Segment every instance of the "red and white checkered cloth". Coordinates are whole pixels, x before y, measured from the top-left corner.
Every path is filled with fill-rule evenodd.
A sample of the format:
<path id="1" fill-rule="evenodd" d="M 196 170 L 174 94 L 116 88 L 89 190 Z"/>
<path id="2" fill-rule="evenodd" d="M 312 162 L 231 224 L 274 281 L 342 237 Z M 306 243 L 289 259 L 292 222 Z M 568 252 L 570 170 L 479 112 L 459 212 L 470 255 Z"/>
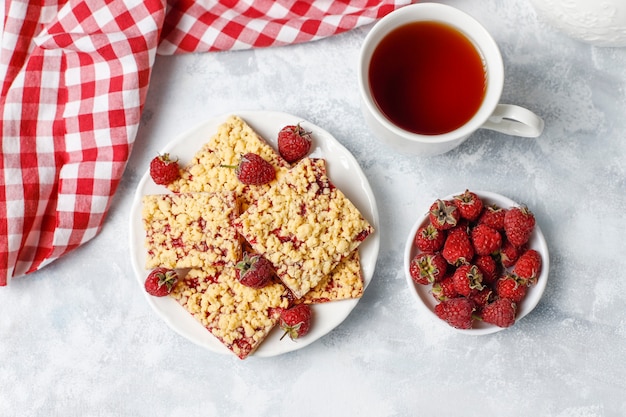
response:
<path id="1" fill-rule="evenodd" d="M 6 285 L 11 278 L 35 271 L 93 238 L 100 230 L 132 149 L 155 58 L 159 53 L 164 55 L 275 46 L 310 41 L 337 34 L 374 21 L 411 1 L 395 0 L 214 0 L 210 1 L 174 0 L 5 0 L 4 24 L 0 56 L 1 95 L 0 190 L 0 286 Z"/>

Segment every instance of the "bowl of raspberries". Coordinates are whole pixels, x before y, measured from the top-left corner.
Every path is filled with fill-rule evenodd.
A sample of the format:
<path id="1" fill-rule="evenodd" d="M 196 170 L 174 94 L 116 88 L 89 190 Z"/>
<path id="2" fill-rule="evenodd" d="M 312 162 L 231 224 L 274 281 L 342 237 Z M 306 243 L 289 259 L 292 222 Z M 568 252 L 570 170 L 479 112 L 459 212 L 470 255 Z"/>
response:
<path id="1" fill-rule="evenodd" d="M 444 325 L 463 333 L 478 335 L 493 333 L 510 327 L 533 310 L 542 296 L 548 280 L 549 258 L 547 244 L 530 208 L 494 192 L 467 190 L 435 200 L 427 211 L 413 226 L 406 242 L 404 268 L 409 289 L 414 293 L 421 309 Z"/>

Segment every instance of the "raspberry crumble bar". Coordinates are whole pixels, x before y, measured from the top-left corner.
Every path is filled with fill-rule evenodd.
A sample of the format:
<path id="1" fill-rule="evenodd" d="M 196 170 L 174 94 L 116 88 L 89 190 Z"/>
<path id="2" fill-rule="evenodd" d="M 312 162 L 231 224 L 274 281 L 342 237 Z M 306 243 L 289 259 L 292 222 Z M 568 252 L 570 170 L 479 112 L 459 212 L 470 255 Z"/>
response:
<path id="1" fill-rule="evenodd" d="M 276 177 L 279 178 L 287 172 L 290 166 L 283 158 L 240 117 L 233 115 L 228 118 L 225 123 L 219 126 L 217 133 L 196 153 L 191 162 L 180 170 L 181 177 L 167 187 L 174 192 L 201 192 L 234 191 L 240 199 L 243 209 L 265 192 L 276 180 L 264 185 L 245 185 L 238 180 L 234 169 L 224 166 L 234 166 L 238 164 L 241 155 L 251 152 L 259 155 L 273 166 L 276 170 Z"/>
<path id="2" fill-rule="evenodd" d="M 358 250 L 354 250 L 352 254 L 342 260 L 331 273 L 323 278 L 316 287 L 307 292 L 298 302 L 309 304 L 318 304 L 332 301 L 348 299 L 359 298 L 363 295 L 364 287 L 364 281 L 362 273 L 359 254 Z"/>
<path id="3" fill-rule="evenodd" d="M 194 193 L 147 195 L 143 197 L 142 217 L 146 236 L 145 243 L 148 254 L 146 264 L 147 269 L 158 267 L 175 268 L 198 268 L 215 265 L 233 265 L 241 258 L 241 240 L 231 221 L 239 215 L 239 207 L 234 193 L 229 193 Z"/>
<path id="4" fill-rule="evenodd" d="M 263 254 L 274 266 L 279 277 L 298 299 L 302 297 L 321 282 L 324 277 L 331 273 L 341 260 L 353 252 L 367 236 L 373 232 L 373 228 L 348 198 L 334 186 L 326 175 L 323 165 L 310 158 L 305 158 L 296 165 L 283 176 L 264 194 L 236 219 L 233 223 L 237 230 L 257 252 Z"/>
<path id="5" fill-rule="evenodd" d="M 258 347 L 276 325 L 282 309 L 289 307 L 291 297 L 288 290 L 278 280 L 260 289 L 255 289 L 244 286 L 237 280 L 235 268 L 227 266 L 201 269 L 191 269 L 185 277 L 177 283 L 170 295 L 223 344 L 241 359 L 245 359 Z"/>

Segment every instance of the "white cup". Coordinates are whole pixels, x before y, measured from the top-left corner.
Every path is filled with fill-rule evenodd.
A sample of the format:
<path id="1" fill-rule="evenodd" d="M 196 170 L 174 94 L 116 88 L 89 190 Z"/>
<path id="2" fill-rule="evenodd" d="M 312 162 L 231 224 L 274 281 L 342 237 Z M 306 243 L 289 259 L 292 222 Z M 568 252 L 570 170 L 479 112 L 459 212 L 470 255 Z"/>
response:
<path id="1" fill-rule="evenodd" d="M 544 121 L 531 111 L 516 105 L 499 103 L 503 89 L 504 71 L 501 54 L 495 41 L 482 25 L 469 15 L 453 7 L 436 3 L 418 3 L 402 7 L 389 14 L 376 23 L 366 37 L 361 49 L 358 78 L 363 115 L 372 132 L 383 142 L 401 152 L 427 156 L 445 153 L 460 145 L 473 133 L 480 128 L 488 129 L 515 136 L 528 137 L 537 137 L 543 132 Z M 463 125 L 451 131 L 439 134 L 418 134 L 399 127 L 390 121 L 380 109 L 372 95 L 369 76 L 370 62 L 378 44 L 392 31 L 406 24 L 421 21 L 427 21 L 443 23 L 454 28 L 470 40 L 481 56 L 486 74 L 485 94 L 482 103 L 474 115 Z"/>

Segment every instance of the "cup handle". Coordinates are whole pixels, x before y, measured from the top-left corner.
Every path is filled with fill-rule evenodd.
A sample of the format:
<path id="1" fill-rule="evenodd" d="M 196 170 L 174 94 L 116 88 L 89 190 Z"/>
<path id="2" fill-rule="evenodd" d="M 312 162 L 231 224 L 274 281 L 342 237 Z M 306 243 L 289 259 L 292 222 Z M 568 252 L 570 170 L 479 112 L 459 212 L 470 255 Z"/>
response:
<path id="1" fill-rule="evenodd" d="M 489 118 L 481 127 L 487 129 L 492 130 L 510 135 L 533 138 L 540 136 L 544 128 L 544 121 L 538 116 L 531 111 L 517 105 L 505 104 L 498 104 L 492 115 Z"/>

